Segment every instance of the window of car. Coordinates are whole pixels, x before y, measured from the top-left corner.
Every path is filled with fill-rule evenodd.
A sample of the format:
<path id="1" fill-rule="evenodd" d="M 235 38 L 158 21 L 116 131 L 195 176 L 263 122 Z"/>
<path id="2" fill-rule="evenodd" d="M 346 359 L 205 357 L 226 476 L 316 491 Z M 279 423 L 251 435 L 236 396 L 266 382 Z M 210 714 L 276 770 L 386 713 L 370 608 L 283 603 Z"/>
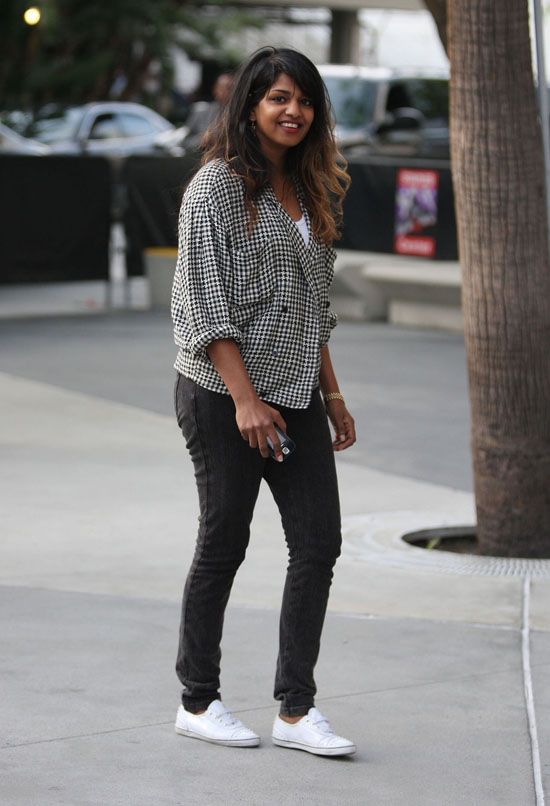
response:
<path id="1" fill-rule="evenodd" d="M 124 112 L 119 114 L 119 118 L 125 137 L 135 137 L 152 135 L 156 133 L 160 130 L 157 126 L 156 128 L 151 121 L 143 116 L 133 113 Z"/>
<path id="2" fill-rule="evenodd" d="M 427 121 L 439 120 L 448 120 L 449 114 L 448 83 L 447 79 L 429 79 L 413 78 L 415 79 L 396 80 L 391 82 L 386 105 L 387 110 L 391 111 L 401 107 L 409 107 L 419 110 Z"/>
<path id="3" fill-rule="evenodd" d="M 377 82 L 359 77 L 324 76 L 324 81 L 328 91 L 332 106 L 335 119 L 340 127 L 352 129 L 362 128 L 366 126 L 373 120 L 377 88 Z"/>
<path id="4" fill-rule="evenodd" d="M 91 127 L 89 134 L 89 139 L 98 140 L 124 138 L 124 132 L 117 115 L 110 113 L 102 113 L 97 116 Z"/>

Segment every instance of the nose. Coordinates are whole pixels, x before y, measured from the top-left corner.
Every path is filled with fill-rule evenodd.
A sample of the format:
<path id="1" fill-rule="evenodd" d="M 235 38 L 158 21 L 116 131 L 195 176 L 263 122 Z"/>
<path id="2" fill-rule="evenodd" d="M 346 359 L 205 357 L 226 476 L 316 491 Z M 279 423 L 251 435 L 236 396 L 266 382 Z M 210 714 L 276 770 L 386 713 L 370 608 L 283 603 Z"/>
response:
<path id="1" fill-rule="evenodd" d="M 286 113 L 292 117 L 298 117 L 300 114 L 300 106 L 297 98 L 294 96 L 289 98 L 286 109 Z"/>

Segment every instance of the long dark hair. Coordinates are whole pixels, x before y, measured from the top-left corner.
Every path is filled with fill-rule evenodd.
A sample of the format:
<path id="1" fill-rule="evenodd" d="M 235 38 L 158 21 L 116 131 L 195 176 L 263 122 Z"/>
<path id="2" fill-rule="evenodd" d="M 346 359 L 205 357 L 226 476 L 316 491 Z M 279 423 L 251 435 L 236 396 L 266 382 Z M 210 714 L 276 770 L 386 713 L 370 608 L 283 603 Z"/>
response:
<path id="1" fill-rule="evenodd" d="M 312 102 L 314 110 L 314 120 L 304 140 L 296 146 L 288 149 L 286 166 L 289 173 L 296 174 L 301 183 L 314 234 L 330 245 L 339 235 L 338 230 L 342 214 L 342 201 L 350 182 L 345 169 L 346 162 L 339 153 L 335 142 L 327 90 L 316 67 L 307 57 L 295 50 L 266 47 L 254 53 L 238 72 L 233 93 L 221 116 L 205 134 L 202 144 L 205 150 L 203 164 L 215 158 L 224 159 L 235 174 L 243 178 L 246 184 L 245 203 L 249 213 L 251 229 L 257 217 L 255 200 L 270 179 L 270 164 L 260 148 L 260 143 L 250 124 L 249 116 L 251 111 L 265 96 L 281 73 L 288 75 Z"/>

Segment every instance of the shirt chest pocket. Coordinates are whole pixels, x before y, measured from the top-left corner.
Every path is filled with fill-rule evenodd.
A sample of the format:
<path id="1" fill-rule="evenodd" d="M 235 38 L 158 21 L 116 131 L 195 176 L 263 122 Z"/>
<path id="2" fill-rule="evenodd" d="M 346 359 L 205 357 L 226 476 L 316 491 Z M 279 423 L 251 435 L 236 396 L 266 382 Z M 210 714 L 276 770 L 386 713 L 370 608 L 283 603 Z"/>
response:
<path id="1" fill-rule="evenodd" d="M 274 264 L 269 258 L 268 244 L 252 244 L 245 248 L 232 251 L 232 271 L 229 280 L 229 295 L 232 305 L 236 307 L 263 306 L 275 295 L 277 275 Z"/>

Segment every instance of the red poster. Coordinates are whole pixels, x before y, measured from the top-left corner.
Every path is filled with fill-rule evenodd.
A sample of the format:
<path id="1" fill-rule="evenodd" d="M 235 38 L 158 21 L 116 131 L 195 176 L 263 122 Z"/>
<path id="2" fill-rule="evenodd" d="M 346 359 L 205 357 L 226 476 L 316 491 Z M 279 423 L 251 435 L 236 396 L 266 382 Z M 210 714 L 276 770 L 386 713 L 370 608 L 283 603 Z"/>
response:
<path id="1" fill-rule="evenodd" d="M 437 222 L 437 202 L 439 178 L 439 172 L 431 170 L 399 169 L 397 176 L 394 251 L 399 254 L 415 255 L 425 257 L 434 257 L 436 248 L 436 241 L 434 235 L 434 228 Z"/>

